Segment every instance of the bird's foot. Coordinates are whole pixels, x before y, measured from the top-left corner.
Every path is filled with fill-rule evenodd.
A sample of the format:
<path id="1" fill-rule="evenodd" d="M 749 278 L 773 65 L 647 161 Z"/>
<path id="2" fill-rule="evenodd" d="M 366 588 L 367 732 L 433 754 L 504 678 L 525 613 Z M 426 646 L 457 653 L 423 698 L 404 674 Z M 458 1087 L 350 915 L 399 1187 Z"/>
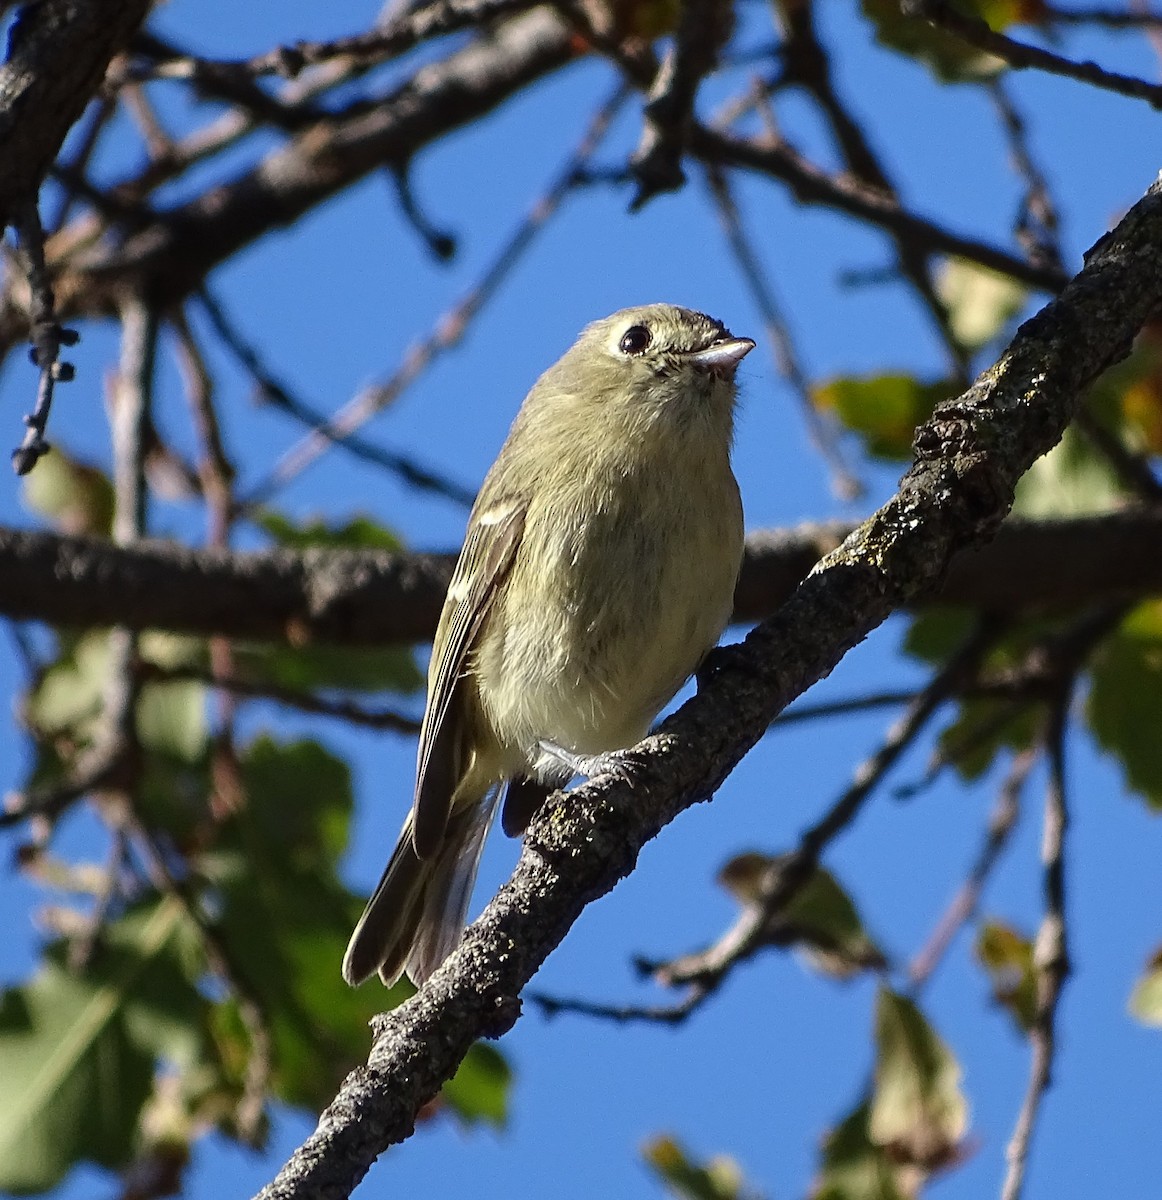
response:
<path id="1" fill-rule="evenodd" d="M 542 752 L 565 766 L 575 775 L 591 780 L 603 775 L 611 775 L 621 780 L 626 780 L 629 776 L 629 757 L 627 751 L 611 751 L 589 756 L 577 754 L 548 740 L 542 739 L 537 743 Z"/>

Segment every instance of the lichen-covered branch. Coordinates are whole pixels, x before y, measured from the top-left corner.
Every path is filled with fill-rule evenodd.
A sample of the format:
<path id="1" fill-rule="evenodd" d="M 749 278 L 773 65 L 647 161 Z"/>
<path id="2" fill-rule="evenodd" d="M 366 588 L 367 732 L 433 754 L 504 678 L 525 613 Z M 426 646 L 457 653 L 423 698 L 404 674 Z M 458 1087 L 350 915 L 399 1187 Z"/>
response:
<path id="1" fill-rule="evenodd" d="M 599 778 L 570 794 L 552 797 L 531 825 L 514 875 L 465 935 L 462 945 L 412 999 L 378 1020 L 368 1065 L 351 1074 L 307 1141 L 261 1195 L 264 1200 L 348 1195 L 383 1149 L 409 1136 L 420 1108 L 453 1072 L 475 1039 L 504 1033 L 520 1016 L 520 992 L 584 909 L 632 870 L 642 846 L 685 808 L 712 795 L 782 707 L 819 679 L 896 608 L 932 590 L 954 552 L 992 536 L 1010 507 L 1019 475 L 1058 440 L 1092 381 L 1128 351 L 1134 335 L 1162 300 L 1162 187 L 1155 187 L 1094 250 L 1081 274 L 1017 335 L 998 363 L 960 397 L 941 406 L 917 436 L 917 459 L 895 496 L 819 564 L 776 615 L 759 626 L 703 680 L 699 693 L 626 757 L 624 776 Z"/>

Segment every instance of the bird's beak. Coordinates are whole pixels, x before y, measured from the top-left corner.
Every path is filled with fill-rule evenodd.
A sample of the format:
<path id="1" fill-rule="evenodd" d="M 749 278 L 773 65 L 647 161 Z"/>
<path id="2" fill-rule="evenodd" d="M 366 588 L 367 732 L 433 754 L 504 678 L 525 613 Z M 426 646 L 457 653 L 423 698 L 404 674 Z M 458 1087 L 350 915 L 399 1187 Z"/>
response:
<path id="1" fill-rule="evenodd" d="M 756 343 L 750 338 L 738 338 L 725 334 L 707 348 L 689 355 L 689 360 L 695 367 L 719 374 L 729 375 L 749 352 L 755 348 Z"/>

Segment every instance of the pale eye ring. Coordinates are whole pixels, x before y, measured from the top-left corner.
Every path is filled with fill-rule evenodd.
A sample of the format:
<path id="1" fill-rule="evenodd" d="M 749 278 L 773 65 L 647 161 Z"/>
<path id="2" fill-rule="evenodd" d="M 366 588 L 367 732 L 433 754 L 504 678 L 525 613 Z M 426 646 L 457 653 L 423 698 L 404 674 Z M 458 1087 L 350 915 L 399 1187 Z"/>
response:
<path id="1" fill-rule="evenodd" d="M 634 325 L 627 330 L 619 342 L 619 348 L 624 354 L 635 355 L 643 353 L 651 343 L 652 338 L 649 329 L 643 325 Z"/>

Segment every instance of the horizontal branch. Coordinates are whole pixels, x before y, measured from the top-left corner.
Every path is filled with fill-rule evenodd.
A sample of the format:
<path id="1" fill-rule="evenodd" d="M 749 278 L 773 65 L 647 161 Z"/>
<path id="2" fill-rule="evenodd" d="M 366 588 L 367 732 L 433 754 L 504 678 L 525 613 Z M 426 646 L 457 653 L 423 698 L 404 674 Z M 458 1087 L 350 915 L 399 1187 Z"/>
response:
<path id="1" fill-rule="evenodd" d="M 432 636 L 455 556 L 335 550 L 223 552 L 152 540 L 120 548 L 104 540 L 0 528 L 0 615 L 69 627 L 123 626 L 266 641 L 288 640 L 371 645 L 419 643 Z M 1071 608 L 1113 598 L 1162 593 L 1162 510 L 1137 510 L 1058 521 L 1010 521 L 990 544 L 957 557 L 939 588 L 914 602 L 964 605 L 999 613 Z M 735 622 L 750 623 L 771 615 L 822 557 L 853 531 L 853 523 L 833 522 L 751 534 L 736 595 Z"/>
<path id="2" fill-rule="evenodd" d="M 712 795 L 785 705 L 828 672 L 896 608 L 930 592 L 956 550 L 982 542 L 995 533 L 1012 503 L 1016 482 L 1035 460 L 1056 443 L 1098 374 L 1128 353 L 1135 335 L 1162 300 L 1162 189 L 1159 184 L 1091 254 L 1086 267 L 1039 315 L 1023 325 L 1002 359 L 961 396 L 940 406 L 916 436 L 916 461 L 902 481 L 900 491 L 818 566 L 774 617 L 762 623 L 700 680 L 699 693 L 623 759 L 621 770 L 549 799 L 528 828 L 517 869 L 444 964 L 410 1000 L 375 1021 L 375 1041 L 366 1066 L 351 1073 L 311 1135 L 262 1194 L 262 1200 L 332 1200 L 349 1195 L 380 1152 L 410 1135 L 418 1112 L 456 1068 L 475 1040 L 507 1032 L 521 1014 L 521 992 L 588 903 L 603 895 L 632 870 L 643 846 L 683 810 Z"/>

